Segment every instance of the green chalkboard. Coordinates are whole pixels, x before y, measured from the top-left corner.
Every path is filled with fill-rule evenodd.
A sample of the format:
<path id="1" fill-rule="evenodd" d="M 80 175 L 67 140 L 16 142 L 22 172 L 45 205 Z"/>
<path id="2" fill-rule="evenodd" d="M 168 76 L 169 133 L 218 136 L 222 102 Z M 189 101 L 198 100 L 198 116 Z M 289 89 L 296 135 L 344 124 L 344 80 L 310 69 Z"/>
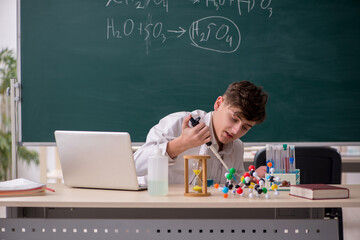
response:
<path id="1" fill-rule="evenodd" d="M 360 1 L 352 0 L 333 1 L 325 0 L 252 0 L 246 1 L 226 0 L 102 0 L 20 0 L 20 62 L 22 90 L 21 121 L 22 142 L 54 142 L 53 130 L 83 130 L 126 131 L 130 133 L 133 142 L 144 142 L 149 129 L 161 118 L 172 112 L 200 109 L 211 112 L 215 98 L 223 93 L 229 83 L 241 80 L 249 80 L 264 87 L 269 94 L 268 116 L 266 121 L 252 130 L 242 139 L 247 142 L 360 142 Z"/>

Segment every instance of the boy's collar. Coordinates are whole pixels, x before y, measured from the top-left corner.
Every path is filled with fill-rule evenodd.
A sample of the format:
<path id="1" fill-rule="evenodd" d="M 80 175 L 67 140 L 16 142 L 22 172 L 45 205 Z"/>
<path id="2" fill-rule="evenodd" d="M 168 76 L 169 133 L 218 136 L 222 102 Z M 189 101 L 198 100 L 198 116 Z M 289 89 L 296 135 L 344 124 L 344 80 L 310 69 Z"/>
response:
<path id="1" fill-rule="evenodd" d="M 219 150 L 219 146 L 215 137 L 215 135 L 212 123 L 212 118 L 213 110 L 205 115 L 204 120 L 205 124 L 209 126 L 211 134 L 211 141 L 213 146 L 214 146 L 217 151 Z M 229 142 L 231 143 L 225 144 L 224 143 L 223 148 L 220 152 L 224 154 L 231 154 L 233 151 L 233 142 Z"/>

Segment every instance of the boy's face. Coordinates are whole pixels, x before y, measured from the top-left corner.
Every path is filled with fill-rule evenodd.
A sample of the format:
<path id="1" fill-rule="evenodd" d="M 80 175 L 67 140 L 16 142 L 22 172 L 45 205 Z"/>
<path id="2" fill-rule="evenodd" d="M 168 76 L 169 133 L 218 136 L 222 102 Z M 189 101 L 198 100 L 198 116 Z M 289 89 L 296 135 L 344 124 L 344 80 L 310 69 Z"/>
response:
<path id="1" fill-rule="evenodd" d="M 244 118 L 241 113 L 241 109 L 227 105 L 223 97 L 219 96 L 216 101 L 214 105 L 214 112 L 212 117 L 212 121 L 216 139 L 219 143 L 226 144 L 245 135 L 256 123 L 255 121 L 249 121 Z"/>

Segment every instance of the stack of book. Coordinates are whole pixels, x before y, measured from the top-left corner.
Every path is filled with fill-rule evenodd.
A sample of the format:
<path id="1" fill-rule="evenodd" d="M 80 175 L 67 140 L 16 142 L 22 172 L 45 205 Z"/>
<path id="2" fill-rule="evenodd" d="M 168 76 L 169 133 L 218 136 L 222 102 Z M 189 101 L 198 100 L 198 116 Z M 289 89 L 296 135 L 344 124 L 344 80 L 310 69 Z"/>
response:
<path id="1" fill-rule="evenodd" d="M 54 191 L 54 190 L 47 188 L 45 184 L 35 182 L 22 178 L 18 178 L 20 179 L 16 179 L 7 181 L 0 182 L 0 197 L 12 197 L 25 196 L 40 195 L 44 195 L 46 190 Z"/>

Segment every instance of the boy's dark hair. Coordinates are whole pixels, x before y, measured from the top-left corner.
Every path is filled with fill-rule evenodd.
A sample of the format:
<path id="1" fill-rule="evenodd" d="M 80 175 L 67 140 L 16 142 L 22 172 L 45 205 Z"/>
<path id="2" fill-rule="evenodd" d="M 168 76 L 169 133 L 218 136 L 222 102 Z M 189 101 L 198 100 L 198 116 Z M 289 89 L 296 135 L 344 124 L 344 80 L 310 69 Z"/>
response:
<path id="1" fill-rule="evenodd" d="M 235 107 L 242 109 L 242 114 L 245 119 L 250 121 L 254 121 L 258 124 L 263 122 L 266 117 L 266 112 L 265 108 L 268 98 L 267 94 L 262 87 L 259 87 L 252 83 L 248 81 L 242 81 L 238 82 L 235 82 L 229 85 L 223 96 L 226 104 Z"/>

